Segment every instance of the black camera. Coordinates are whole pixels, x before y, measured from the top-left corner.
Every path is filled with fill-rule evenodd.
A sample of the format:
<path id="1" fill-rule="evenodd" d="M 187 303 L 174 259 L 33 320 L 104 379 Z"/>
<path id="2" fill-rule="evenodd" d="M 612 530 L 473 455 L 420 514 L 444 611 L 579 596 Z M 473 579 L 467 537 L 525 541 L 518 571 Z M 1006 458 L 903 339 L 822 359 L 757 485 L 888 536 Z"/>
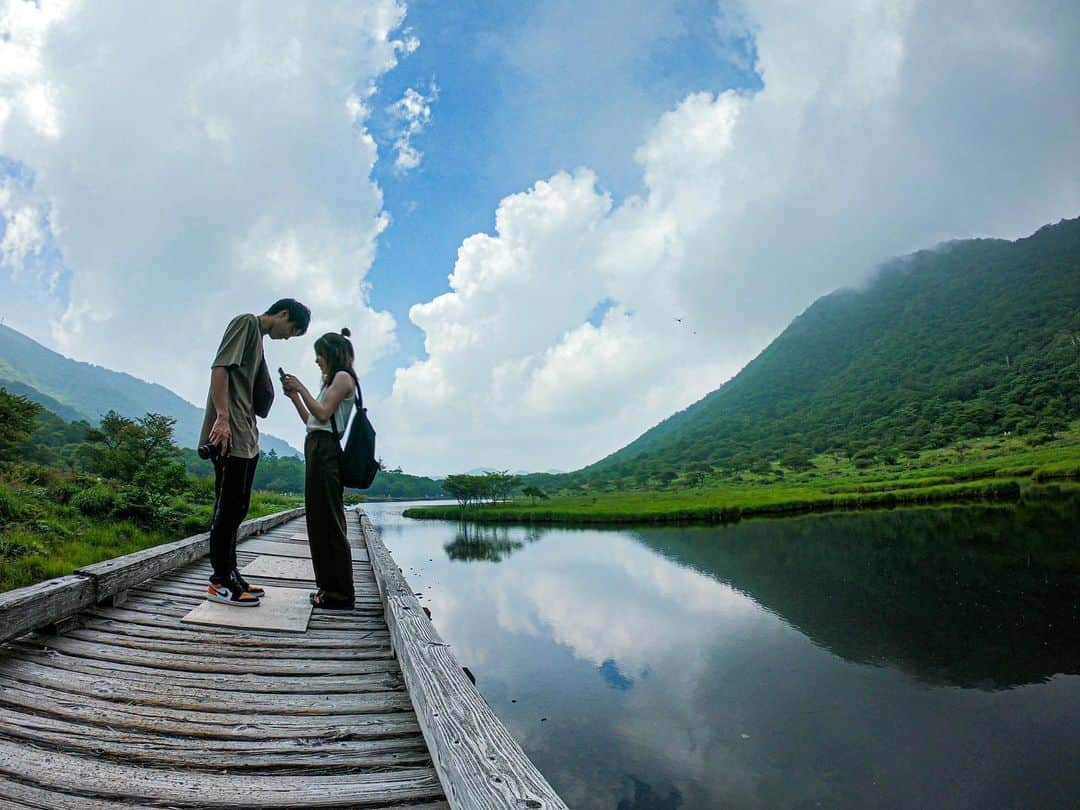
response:
<path id="1" fill-rule="evenodd" d="M 209 442 L 197 447 L 197 453 L 201 459 L 215 461 L 220 457 L 221 451 L 219 445 Z"/>

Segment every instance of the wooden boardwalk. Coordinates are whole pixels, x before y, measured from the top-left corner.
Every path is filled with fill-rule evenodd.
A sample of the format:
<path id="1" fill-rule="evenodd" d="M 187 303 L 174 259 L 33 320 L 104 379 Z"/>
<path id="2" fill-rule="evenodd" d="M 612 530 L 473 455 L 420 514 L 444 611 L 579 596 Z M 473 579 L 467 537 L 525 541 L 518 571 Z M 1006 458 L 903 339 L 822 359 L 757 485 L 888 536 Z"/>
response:
<path id="1" fill-rule="evenodd" d="M 179 807 L 514 807 L 565 807 L 465 679 L 366 519 L 349 515 L 357 609 L 347 612 L 314 611 L 306 634 L 204 627 L 181 623 L 181 618 L 200 602 L 210 570 L 197 538 L 83 570 L 80 575 L 0 596 L 0 638 L 11 639 L 0 648 L 0 806 L 52 808 Z M 263 524 L 261 539 L 302 545 L 303 518 Z M 258 578 L 261 584 L 314 588 L 314 583 Z M 166 564 L 165 572 L 133 583 L 132 565 L 144 573 Z M 38 630 L 13 638 L 36 615 Z M 255 559 L 240 543 L 240 567 Z"/>

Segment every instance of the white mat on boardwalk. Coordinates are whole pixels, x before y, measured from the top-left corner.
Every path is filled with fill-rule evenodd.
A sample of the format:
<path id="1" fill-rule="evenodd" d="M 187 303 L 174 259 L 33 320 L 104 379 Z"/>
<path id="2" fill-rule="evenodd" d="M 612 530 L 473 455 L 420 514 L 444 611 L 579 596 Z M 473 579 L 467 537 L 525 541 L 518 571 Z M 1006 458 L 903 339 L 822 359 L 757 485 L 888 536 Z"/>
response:
<path id="1" fill-rule="evenodd" d="M 264 586 L 266 593 L 258 607 L 235 607 L 208 601 L 203 602 L 182 618 L 183 623 L 239 628 L 283 631 L 301 633 L 306 632 L 312 609 L 308 589 Z"/>
<path id="2" fill-rule="evenodd" d="M 310 548 L 306 542 L 302 545 L 291 543 L 278 542 L 262 539 L 249 540 L 238 545 L 238 551 L 242 551 L 256 554 L 304 558 L 310 559 L 311 555 Z"/>
<path id="3" fill-rule="evenodd" d="M 275 556 L 261 556 L 241 569 L 241 573 L 247 578 L 269 578 L 313 581 L 315 578 L 312 564 L 310 559 L 305 559 Z"/>

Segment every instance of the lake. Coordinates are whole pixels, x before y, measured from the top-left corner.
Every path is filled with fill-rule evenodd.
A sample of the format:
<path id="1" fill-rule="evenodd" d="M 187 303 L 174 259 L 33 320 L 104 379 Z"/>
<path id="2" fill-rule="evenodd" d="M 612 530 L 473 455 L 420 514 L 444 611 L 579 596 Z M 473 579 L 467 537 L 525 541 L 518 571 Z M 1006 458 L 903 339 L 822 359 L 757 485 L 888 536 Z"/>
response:
<path id="1" fill-rule="evenodd" d="M 364 506 L 458 660 L 475 674 L 479 690 L 552 784 L 573 808 L 854 807 L 1059 807 L 1080 805 L 1080 673 L 1080 497 L 1067 490 L 1016 505 L 894 510 L 747 521 L 733 525 L 600 529 L 497 527 L 409 520 L 400 515 L 409 504 L 372 503 Z"/>

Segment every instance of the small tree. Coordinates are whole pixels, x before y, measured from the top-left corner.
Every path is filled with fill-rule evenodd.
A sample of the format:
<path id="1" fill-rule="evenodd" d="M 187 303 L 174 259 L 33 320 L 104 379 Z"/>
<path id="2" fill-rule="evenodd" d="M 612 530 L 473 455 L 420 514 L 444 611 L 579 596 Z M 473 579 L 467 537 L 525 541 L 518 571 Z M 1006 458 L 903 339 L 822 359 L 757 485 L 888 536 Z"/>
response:
<path id="1" fill-rule="evenodd" d="M 692 462 L 687 468 L 686 477 L 688 482 L 693 486 L 700 488 L 703 486 L 706 478 L 712 471 L 711 465 L 703 461 Z"/>
<path id="2" fill-rule="evenodd" d="M 131 515 L 151 522 L 158 518 L 168 496 L 186 487 L 187 481 L 183 464 L 179 462 L 180 452 L 173 442 L 175 419 L 160 414 L 150 413 L 136 420 L 121 416 L 113 410 L 103 416 L 100 428 L 92 428 L 87 431 L 87 445 L 84 449 L 83 458 L 89 472 L 117 481 L 125 486 Z"/>
<path id="3" fill-rule="evenodd" d="M 522 482 L 521 477 L 510 474 L 509 471 L 505 471 L 489 473 L 483 476 L 489 492 L 489 496 L 493 502 L 502 501 L 508 501 L 513 491 L 521 486 Z"/>
<path id="4" fill-rule="evenodd" d="M 469 479 L 473 476 L 461 475 L 450 475 L 443 481 L 442 486 L 443 490 L 457 501 L 460 509 L 463 510 L 469 506 L 474 496 L 474 486 Z"/>
<path id="5" fill-rule="evenodd" d="M 522 494 L 530 498 L 532 504 L 535 505 L 537 499 L 545 500 L 550 497 L 540 488 L 536 486 L 529 486 L 522 489 Z"/>
<path id="6" fill-rule="evenodd" d="M 659 481 L 662 486 L 668 486 L 678 477 L 676 472 L 671 469 L 663 469 L 656 473 L 655 478 Z"/>

